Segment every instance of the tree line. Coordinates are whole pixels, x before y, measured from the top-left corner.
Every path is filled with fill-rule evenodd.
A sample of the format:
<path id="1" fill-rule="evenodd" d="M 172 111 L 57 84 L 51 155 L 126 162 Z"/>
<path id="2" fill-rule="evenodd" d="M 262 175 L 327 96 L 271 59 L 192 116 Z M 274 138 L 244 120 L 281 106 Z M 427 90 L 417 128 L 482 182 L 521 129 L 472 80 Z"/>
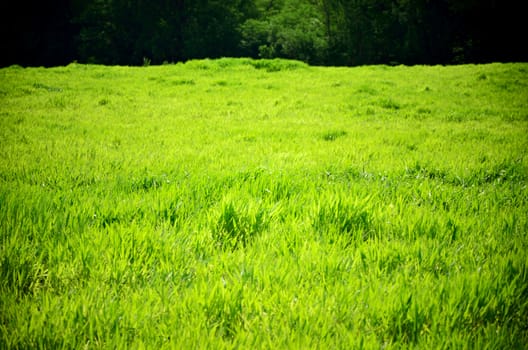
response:
<path id="1" fill-rule="evenodd" d="M 3 47 L 0 63 L 3 67 L 11 64 L 48 66 L 66 64 L 71 62 L 130 65 L 155 64 L 185 61 L 190 59 L 223 57 L 290 58 L 317 65 L 410 64 L 450 64 L 474 62 L 511 61 L 528 61 L 525 48 L 523 11 L 520 2 L 512 0 L 191 0 L 51 0 L 34 2 L 3 2 L 0 8 L 2 19 L 0 40 Z"/>

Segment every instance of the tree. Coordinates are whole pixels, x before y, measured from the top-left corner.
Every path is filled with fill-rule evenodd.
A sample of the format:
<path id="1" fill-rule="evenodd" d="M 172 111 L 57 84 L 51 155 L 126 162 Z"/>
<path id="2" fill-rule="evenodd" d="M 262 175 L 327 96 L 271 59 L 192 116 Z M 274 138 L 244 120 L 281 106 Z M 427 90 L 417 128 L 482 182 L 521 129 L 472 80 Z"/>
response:
<path id="1" fill-rule="evenodd" d="M 241 47 L 251 57 L 273 58 L 278 57 L 302 60 L 314 64 L 321 64 L 326 62 L 326 58 L 328 43 L 321 14 L 314 3 L 307 1 L 285 0 L 281 2 L 275 1 L 261 2 L 259 7 L 260 11 L 258 18 L 250 18 L 241 26 L 242 36 Z"/>
<path id="2" fill-rule="evenodd" d="M 27 3 L 23 2 L 2 1 L 0 5 L 0 43 L 2 50 L 0 61 L 1 66 L 12 64 L 31 65 L 41 65 L 48 66 L 69 63 L 75 55 L 74 44 L 73 40 L 75 27 L 70 23 L 71 13 L 69 0 L 54 0 L 52 1 Z"/>
<path id="3" fill-rule="evenodd" d="M 239 28 L 243 20 L 252 13 L 255 9 L 252 2 L 241 0 L 197 0 L 187 4 L 185 8 L 186 14 L 185 26 L 183 31 L 184 41 L 184 52 L 186 57 L 191 58 L 233 56 L 239 55 L 239 45 L 241 37 Z"/>
<path id="4" fill-rule="evenodd" d="M 528 61 L 528 55 L 523 45 L 524 21 L 521 4 L 513 0 L 226 0 L 50 0 L 30 3 L 5 1 L 0 3 L 0 44 L 2 48 L 1 66 L 17 63 L 24 65 L 49 65 L 66 64 L 74 60 L 107 64 L 127 64 L 140 65 L 145 61 L 155 63 L 183 61 L 194 58 L 230 56 L 277 57 L 298 59 L 313 64 L 348 65 L 387 63 L 424 64 L 503 61 Z"/>

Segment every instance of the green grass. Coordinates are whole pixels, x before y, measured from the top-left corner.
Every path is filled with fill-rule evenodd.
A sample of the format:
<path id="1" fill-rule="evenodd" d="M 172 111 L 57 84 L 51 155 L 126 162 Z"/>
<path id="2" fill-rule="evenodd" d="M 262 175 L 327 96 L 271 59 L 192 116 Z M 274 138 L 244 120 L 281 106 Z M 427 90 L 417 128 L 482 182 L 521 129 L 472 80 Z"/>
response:
<path id="1" fill-rule="evenodd" d="M 131 68 L 74 64 L 50 69 L 12 67 L 0 69 L 0 348 L 343 348 L 524 348 L 528 342 L 528 156 L 528 65 L 524 63 L 450 66 L 328 68 L 310 67 L 295 61 L 224 59 L 192 61 L 183 64 Z"/>

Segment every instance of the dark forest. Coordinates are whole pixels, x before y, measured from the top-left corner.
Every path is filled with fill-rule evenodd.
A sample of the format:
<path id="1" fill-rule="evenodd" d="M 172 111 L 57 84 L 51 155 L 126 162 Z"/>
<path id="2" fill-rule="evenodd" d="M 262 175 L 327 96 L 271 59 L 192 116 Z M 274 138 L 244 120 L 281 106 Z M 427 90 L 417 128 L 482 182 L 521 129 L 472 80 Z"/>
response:
<path id="1" fill-rule="evenodd" d="M 55 0 L 33 2 L 4 2 L 0 5 L 2 54 L 0 58 L 0 65 L 45 66 L 65 65 L 71 62 L 117 65 L 136 65 L 174 63 L 198 58 L 236 57 L 297 59 L 315 65 L 351 66 L 370 64 L 447 64 L 528 61 L 525 48 L 523 11 L 520 2 L 508 0 L 225 0 Z"/>

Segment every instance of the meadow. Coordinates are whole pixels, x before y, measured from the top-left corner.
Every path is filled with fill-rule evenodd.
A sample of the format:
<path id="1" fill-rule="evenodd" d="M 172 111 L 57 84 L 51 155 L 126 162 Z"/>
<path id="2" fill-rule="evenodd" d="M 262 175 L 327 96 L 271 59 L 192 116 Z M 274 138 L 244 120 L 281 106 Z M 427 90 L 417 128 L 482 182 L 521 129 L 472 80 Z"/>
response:
<path id="1" fill-rule="evenodd" d="M 350 68 L 314 67 L 292 60 L 222 59 L 145 67 L 100 66 L 75 64 L 53 68 L 25 68 L 14 66 L 0 69 L 0 349 L 168 348 L 181 349 L 361 349 L 421 348 L 426 349 L 525 349 L 528 343 L 528 63 L 445 66 L 369 66 Z"/>

